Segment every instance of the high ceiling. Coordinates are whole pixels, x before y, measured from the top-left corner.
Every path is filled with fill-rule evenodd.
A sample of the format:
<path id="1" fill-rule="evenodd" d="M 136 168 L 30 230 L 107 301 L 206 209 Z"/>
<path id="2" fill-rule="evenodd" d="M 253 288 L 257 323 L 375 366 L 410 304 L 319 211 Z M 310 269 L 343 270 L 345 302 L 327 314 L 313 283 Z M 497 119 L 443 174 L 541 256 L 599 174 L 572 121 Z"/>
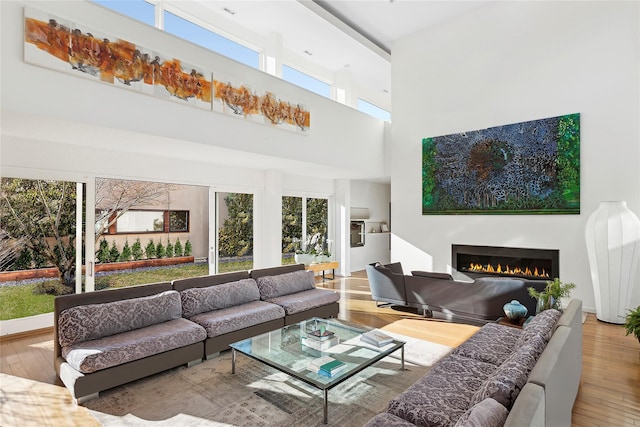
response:
<path id="1" fill-rule="evenodd" d="M 429 26 L 435 25 L 487 3 L 487 1 L 375 0 L 254 0 L 240 1 L 236 0 L 196 1 L 164 0 L 163 4 L 168 4 L 213 25 L 234 37 L 258 41 L 277 33 L 282 35 L 285 61 L 289 57 L 293 63 L 302 61 L 314 64 L 332 73 L 347 69 L 357 86 L 365 88 L 370 100 L 387 109 L 391 107 L 391 74 L 390 55 L 395 41 Z"/>

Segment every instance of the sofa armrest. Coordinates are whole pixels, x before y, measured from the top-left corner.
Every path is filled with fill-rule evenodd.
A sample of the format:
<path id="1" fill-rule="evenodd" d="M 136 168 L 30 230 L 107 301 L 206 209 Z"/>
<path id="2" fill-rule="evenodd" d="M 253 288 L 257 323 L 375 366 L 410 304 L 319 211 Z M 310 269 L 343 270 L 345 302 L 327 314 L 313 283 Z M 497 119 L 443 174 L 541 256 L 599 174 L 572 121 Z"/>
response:
<path id="1" fill-rule="evenodd" d="M 545 397 L 545 416 L 547 425 L 570 425 L 572 409 L 577 395 L 582 369 L 582 347 L 581 332 L 561 325 L 557 329 L 529 375 L 528 382 L 544 387 Z"/>
<path id="2" fill-rule="evenodd" d="M 505 422 L 504 427 L 519 427 L 523 426 L 536 427 L 545 427 L 545 400 L 544 389 L 539 385 L 527 382 L 520 392 Z"/>
<path id="3" fill-rule="evenodd" d="M 365 266 L 366 271 L 371 291 L 373 301 L 380 301 L 395 304 L 406 305 L 405 276 L 402 274 L 394 273 L 391 269 L 380 265 L 376 264 L 370 264 Z"/>

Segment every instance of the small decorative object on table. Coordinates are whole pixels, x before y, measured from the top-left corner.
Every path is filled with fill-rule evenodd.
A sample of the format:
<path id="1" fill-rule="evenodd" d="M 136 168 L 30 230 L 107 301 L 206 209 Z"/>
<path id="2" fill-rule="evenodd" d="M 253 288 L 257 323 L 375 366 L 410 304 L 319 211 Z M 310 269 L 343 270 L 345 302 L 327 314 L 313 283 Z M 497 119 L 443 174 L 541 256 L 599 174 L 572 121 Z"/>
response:
<path id="1" fill-rule="evenodd" d="M 347 368 L 347 365 L 343 362 L 339 360 L 333 360 L 322 365 L 317 372 L 322 376 L 328 377 L 332 377 L 340 373 Z"/>
<path id="2" fill-rule="evenodd" d="M 507 318 L 513 323 L 519 323 L 520 319 L 524 318 L 528 313 L 528 308 L 516 300 L 512 300 L 512 301 L 504 305 L 503 309 Z"/>
<path id="3" fill-rule="evenodd" d="M 361 335 L 361 341 L 378 347 L 382 347 L 392 342 L 394 338 L 381 332 L 377 330 L 372 330 L 367 332 L 366 332 Z"/>
<path id="4" fill-rule="evenodd" d="M 562 311 L 561 298 L 569 297 L 571 292 L 576 286 L 574 283 L 564 283 L 559 280 L 559 278 L 555 278 L 553 281 L 547 281 L 545 289 L 541 292 L 536 291 L 536 289 L 532 287 L 528 288 L 529 295 L 532 297 L 537 299 L 536 314 L 548 309 L 556 309 Z"/>

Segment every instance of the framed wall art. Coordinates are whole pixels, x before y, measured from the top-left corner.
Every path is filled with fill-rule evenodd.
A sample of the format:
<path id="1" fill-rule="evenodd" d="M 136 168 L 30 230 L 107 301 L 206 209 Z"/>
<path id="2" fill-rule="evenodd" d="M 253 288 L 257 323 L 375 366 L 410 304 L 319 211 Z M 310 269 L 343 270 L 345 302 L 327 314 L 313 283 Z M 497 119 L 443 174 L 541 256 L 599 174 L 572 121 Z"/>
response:
<path id="1" fill-rule="evenodd" d="M 422 139 L 422 215 L 441 214 L 580 214 L 580 113 L 567 115 L 441 136 Z"/>

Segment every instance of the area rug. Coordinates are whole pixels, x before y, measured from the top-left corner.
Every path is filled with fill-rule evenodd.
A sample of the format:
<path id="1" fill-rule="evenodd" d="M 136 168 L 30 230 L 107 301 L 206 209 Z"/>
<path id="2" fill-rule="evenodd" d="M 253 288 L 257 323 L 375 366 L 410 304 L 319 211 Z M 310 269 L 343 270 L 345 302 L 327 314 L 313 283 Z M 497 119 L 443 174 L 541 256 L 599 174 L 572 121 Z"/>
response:
<path id="1" fill-rule="evenodd" d="M 100 393 L 100 397 L 84 403 L 91 413 L 103 426 L 323 426 L 323 403 L 321 391 L 276 370 L 242 355 L 238 355 L 236 374 L 231 374 L 231 354 L 228 350 L 215 358 L 189 368 L 181 367 Z M 429 370 L 431 366 L 423 366 L 407 362 L 404 371 L 400 370 L 400 360 L 388 357 L 362 371 L 329 391 L 328 426 L 361 426 L 378 413 L 385 411 L 390 400 L 403 391 Z M 432 360 L 439 356 L 426 355 Z"/>
<path id="2" fill-rule="evenodd" d="M 418 339 L 387 330 L 374 329 L 395 339 L 400 340 L 405 342 L 404 349 L 404 357 L 399 349 L 389 356 L 398 359 L 404 358 L 405 362 L 427 367 L 430 367 L 454 349 L 445 345 Z M 360 345 L 366 345 L 357 338 L 356 339 Z M 373 348 L 375 346 L 369 346 Z"/>

